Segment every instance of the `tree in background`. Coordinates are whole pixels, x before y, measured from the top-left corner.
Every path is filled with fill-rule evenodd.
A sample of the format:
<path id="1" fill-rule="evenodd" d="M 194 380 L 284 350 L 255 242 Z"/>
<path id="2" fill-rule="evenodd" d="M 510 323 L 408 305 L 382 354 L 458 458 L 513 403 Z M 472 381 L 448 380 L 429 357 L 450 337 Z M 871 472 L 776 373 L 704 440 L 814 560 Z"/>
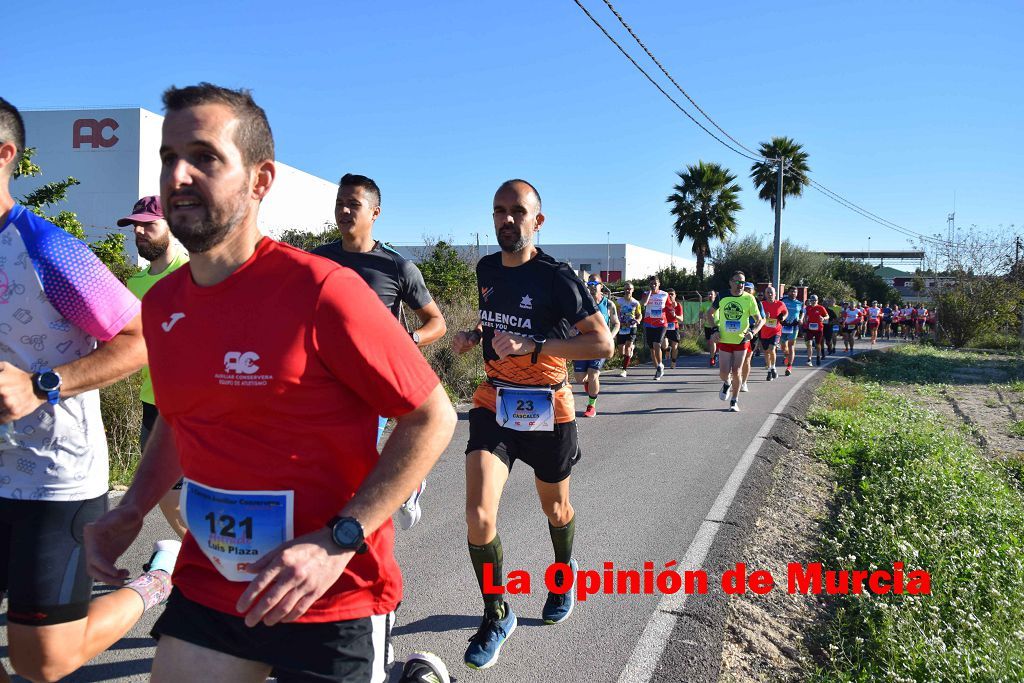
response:
<path id="1" fill-rule="evenodd" d="M 808 156 L 800 144 L 787 137 L 773 137 L 770 142 L 762 143 L 758 152 L 767 159 L 772 160 L 782 158 L 786 160 L 783 178 L 783 187 L 782 208 L 786 208 L 786 197 L 800 197 L 804 187 L 809 184 L 809 167 L 807 163 Z M 777 200 L 777 165 L 771 161 L 760 161 L 752 164 L 750 176 L 759 194 L 759 198 L 769 203 L 774 210 Z"/>
<path id="2" fill-rule="evenodd" d="M 899 292 L 889 285 L 882 277 L 877 274 L 875 267 L 867 263 L 836 258 L 831 258 L 826 262 L 825 271 L 835 280 L 849 284 L 858 300 L 876 301 L 883 303 L 898 303 L 902 300 Z"/>
<path id="3" fill-rule="evenodd" d="M 317 232 L 298 229 L 288 229 L 281 233 L 277 240 L 307 251 L 311 251 L 321 246 L 341 239 L 341 234 L 336 225 L 330 222 L 326 222 L 321 231 Z"/>
<path id="4" fill-rule="evenodd" d="M 63 180 L 46 183 L 18 200 L 19 204 L 56 225 L 80 240 L 87 241 L 84 229 L 75 212 L 63 210 L 51 214 L 51 207 L 67 199 L 68 189 L 81 184 L 75 177 L 68 177 Z M 130 262 L 124 248 L 125 234 L 111 232 L 102 238 L 87 244 L 93 252 L 123 283 L 140 269 Z M 22 177 L 34 177 L 42 175 L 42 169 L 31 160 L 35 153 L 35 148 L 26 148 L 13 175 L 15 179 Z"/>
<path id="5" fill-rule="evenodd" d="M 452 245 L 442 239 L 432 244 L 428 243 L 424 251 L 425 256 L 418 264 L 427 287 L 435 299 L 448 304 L 460 301 L 469 301 L 475 304 L 477 295 L 475 267 L 460 255 Z"/>
<path id="6" fill-rule="evenodd" d="M 723 291 L 728 291 L 728 280 L 731 274 L 737 270 L 743 270 L 748 281 L 761 282 L 770 282 L 773 259 L 772 243 L 756 235 L 747 235 L 740 238 L 729 240 L 715 249 L 710 260 L 715 270 L 709 281 L 713 288 Z M 810 251 L 805 247 L 794 244 L 788 240 L 783 240 L 782 249 L 785 256 L 781 265 L 782 282 L 787 285 L 798 284 L 802 281 L 807 285 L 812 279 L 825 275 L 823 271 L 827 258 L 822 254 Z"/>
<path id="7" fill-rule="evenodd" d="M 696 258 L 696 277 L 703 284 L 705 260 L 709 258 L 712 242 L 727 240 L 736 230 L 736 213 L 742 208 L 737 197 L 742 189 L 735 182 L 736 176 L 718 164 L 699 161 L 697 165 L 688 166 L 685 171 L 677 172 L 680 182 L 674 186 L 674 193 L 666 199 L 672 206 L 670 212 L 676 218 L 673 228 L 678 243 L 689 238 L 692 242 L 692 252 Z"/>

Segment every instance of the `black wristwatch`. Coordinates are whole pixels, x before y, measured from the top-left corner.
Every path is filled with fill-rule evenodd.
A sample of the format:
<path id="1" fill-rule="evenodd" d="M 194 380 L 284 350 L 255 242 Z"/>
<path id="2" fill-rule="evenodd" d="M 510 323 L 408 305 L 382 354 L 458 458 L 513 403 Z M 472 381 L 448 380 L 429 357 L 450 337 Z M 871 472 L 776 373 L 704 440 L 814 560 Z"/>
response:
<path id="1" fill-rule="evenodd" d="M 415 344 L 419 345 L 421 341 L 420 334 L 419 336 L 418 331 L 411 331 L 410 334 L 412 340 Z"/>
<path id="2" fill-rule="evenodd" d="M 534 349 L 531 356 L 531 363 L 536 364 L 545 342 L 547 341 L 545 337 L 537 335 L 531 337 L 535 345 Z"/>
<path id="3" fill-rule="evenodd" d="M 334 543 L 343 550 L 354 551 L 359 554 L 363 554 L 368 550 L 364 538 L 364 531 L 360 522 L 353 517 L 337 516 L 328 521 L 326 526 L 331 529 L 331 537 Z"/>

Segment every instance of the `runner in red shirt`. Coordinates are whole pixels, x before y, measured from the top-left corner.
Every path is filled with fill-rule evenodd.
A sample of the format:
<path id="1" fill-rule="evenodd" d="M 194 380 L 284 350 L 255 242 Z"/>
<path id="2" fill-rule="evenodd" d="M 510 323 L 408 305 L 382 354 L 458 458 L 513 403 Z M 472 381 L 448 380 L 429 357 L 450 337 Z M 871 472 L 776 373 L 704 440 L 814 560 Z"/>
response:
<path id="1" fill-rule="evenodd" d="M 807 352 L 807 365 L 812 366 L 812 346 L 816 347 L 817 363 L 820 367 L 823 353 L 823 327 L 829 320 L 829 314 L 827 309 L 819 304 L 817 295 L 810 295 L 808 299 L 808 305 L 805 310 L 805 336 Z"/>
<path id="2" fill-rule="evenodd" d="M 786 319 L 788 312 L 786 305 L 777 299 L 774 287 L 768 286 L 764 291 L 764 301 L 762 305 L 766 322 L 760 331 L 760 342 L 765 352 L 765 364 L 768 371 L 767 381 L 772 381 L 778 377 L 776 369 L 776 349 L 780 342 L 782 329 L 782 322 Z"/>
<path id="3" fill-rule="evenodd" d="M 675 369 L 677 365 L 677 360 L 679 352 L 678 348 L 680 339 L 681 326 L 683 321 L 683 307 L 676 299 L 676 294 L 674 289 L 667 290 L 667 293 L 669 298 L 664 309 L 666 324 L 666 343 L 668 346 L 667 350 L 671 363 L 671 368 Z"/>
<path id="4" fill-rule="evenodd" d="M 247 93 L 205 84 L 165 92 L 161 178 L 162 202 L 172 232 L 190 253 L 192 261 L 155 285 L 144 299 L 143 322 L 159 413 L 135 480 L 118 507 L 93 524 L 87 547 L 90 569 L 98 578 L 117 584 L 124 573 L 113 565 L 139 532 L 145 515 L 183 474 L 185 478 L 181 508 L 189 529 L 173 575 L 174 591 L 153 632 L 159 641 L 151 675 L 156 681 L 263 680 L 274 668 L 281 680 L 360 680 L 384 680 L 391 617 L 402 596 L 401 577 L 393 555 L 392 514 L 424 477 L 450 440 L 457 418 L 438 379 L 401 325 L 354 271 L 262 236 L 257 226 L 258 208 L 274 182 L 273 140 L 264 114 Z M 378 456 L 375 437 L 378 415 L 397 418 L 397 427 Z"/>

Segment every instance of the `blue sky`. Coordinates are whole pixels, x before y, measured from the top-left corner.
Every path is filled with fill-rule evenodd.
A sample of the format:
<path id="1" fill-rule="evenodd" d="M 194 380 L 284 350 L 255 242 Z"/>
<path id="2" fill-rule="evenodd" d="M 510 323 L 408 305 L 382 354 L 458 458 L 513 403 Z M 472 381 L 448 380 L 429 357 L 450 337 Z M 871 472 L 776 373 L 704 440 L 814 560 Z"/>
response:
<path id="1" fill-rule="evenodd" d="M 684 117 L 634 69 L 569 0 L 410 2 L 177 2 L 167 6 L 133 2 L 75 3 L 44 0 L 5 6 L 4 25 L 26 27 L 21 39 L 0 46 L 6 78 L 0 94 L 22 108 L 128 105 L 159 111 L 162 89 L 204 80 L 250 89 L 271 117 L 279 160 L 331 180 L 350 170 L 373 176 L 383 189 L 383 211 L 376 234 L 397 243 L 417 242 L 424 235 L 468 242 L 476 232 L 493 245 L 489 203 L 496 185 L 508 177 L 525 177 L 540 187 L 548 220 L 542 235 L 552 242 L 630 242 L 668 252 L 673 242 L 667 203 L 678 170 L 701 159 L 721 163 L 735 172 L 743 189 L 740 233 L 771 233 L 774 216 L 749 183 L 749 161 L 722 147 Z M 889 220 L 920 232 L 944 234 L 955 195 L 958 227 L 1016 225 L 1024 232 L 1024 87 L 1024 2 L 909 2 L 703 3 L 662 0 L 620 0 L 615 6 L 690 95 L 732 135 L 751 148 L 774 135 L 789 135 L 804 145 L 815 180 Z M 908 249 L 907 240 L 809 190 L 788 204 L 782 220 L 785 236 L 816 249 L 874 249 Z M 583 2 L 637 58 L 642 54 L 600 0 Z"/>

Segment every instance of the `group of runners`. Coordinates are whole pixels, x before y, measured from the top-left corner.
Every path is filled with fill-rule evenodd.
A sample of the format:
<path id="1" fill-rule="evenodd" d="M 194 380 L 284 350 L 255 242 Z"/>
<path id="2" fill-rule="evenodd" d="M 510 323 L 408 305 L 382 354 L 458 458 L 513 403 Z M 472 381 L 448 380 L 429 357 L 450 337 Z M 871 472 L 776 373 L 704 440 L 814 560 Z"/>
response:
<path id="1" fill-rule="evenodd" d="M 0 587 L 8 599 L 9 658 L 17 673 L 33 681 L 59 680 L 119 640 L 148 609 L 165 606 L 151 633 L 157 640 L 152 680 L 297 681 L 384 681 L 394 658 L 390 635 L 402 594 L 392 514 L 405 529 L 419 522 L 427 474 L 452 438 L 457 416 L 443 387 L 417 347 L 440 341 L 448 329 L 417 268 L 372 236 L 381 209 L 381 189 L 369 177 L 348 173 L 340 179 L 334 213 L 342 239 L 308 253 L 264 237 L 257 228 L 257 213 L 275 180 L 274 141 L 266 115 L 247 92 L 204 83 L 165 91 L 159 196 L 143 197 L 119 224 L 130 227 L 148 267 L 123 287 L 83 243 L 14 201 L 9 184 L 27 141 L 18 109 L 0 97 L 0 302 L 0 524 Z M 570 499 L 571 472 L 581 455 L 568 360 L 588 394 L 585 416 L 596 415 L 603 363 L 620 347 L 626 376 L 640 331 L 651 350 L 655 381 L 676 364 L 683 308 L 654 278 L 640 303 L 629 286 L 616 301 L 597 277 L 585 282 L 534 245 L 545 220 L 539 190 L 524 179 L 501 182 L 492 199 L 492 218 L 500 251 L 477 262 L 479 323 L 452 334 L 452 350 L 459 355 L 481 346 L 486 377 L 474 393 L 465 450 L 467 550 L 480 589 L 483 617 L 463 657 L 471 669 L 491 668 L 519 621 L 511 603 L 484 586 L 503 583 L 504 556 L 497 521 L 499 500 L 517 459 L 533 469 L 539 505 L 547 521 L 554 561 L 575 568 L 576 514 Z M 821 358 L 824 326 L 834 318 L 810 296 L 806 305 L 768 289 L 759 304 L 742 272 L 733 274 L 726 296 L 709 295 L 702 320 L 731 410 L 738 410 L 738 393 L 747 390 L 754 341 L 765 350 L 769 382 L 776 377 L 776 347 L 790 375 L 797 325 Z M 143 368 L 141 458 L 134 480 L 113 509 L 108 509 L 108 461 L 97 390 Z M 157 505 L 180 538 L 160 542 L 138 576 L 117 564 Z M 407 656 L 400 679 L 407 683 L 449 681 L 445 663 L 428 652 Z M 547 625 L 565 622 L 576 604 L 570 591 L 549 593 L 540 616 Z M 92 578 L 120 588 L 93 600 Z"/>

